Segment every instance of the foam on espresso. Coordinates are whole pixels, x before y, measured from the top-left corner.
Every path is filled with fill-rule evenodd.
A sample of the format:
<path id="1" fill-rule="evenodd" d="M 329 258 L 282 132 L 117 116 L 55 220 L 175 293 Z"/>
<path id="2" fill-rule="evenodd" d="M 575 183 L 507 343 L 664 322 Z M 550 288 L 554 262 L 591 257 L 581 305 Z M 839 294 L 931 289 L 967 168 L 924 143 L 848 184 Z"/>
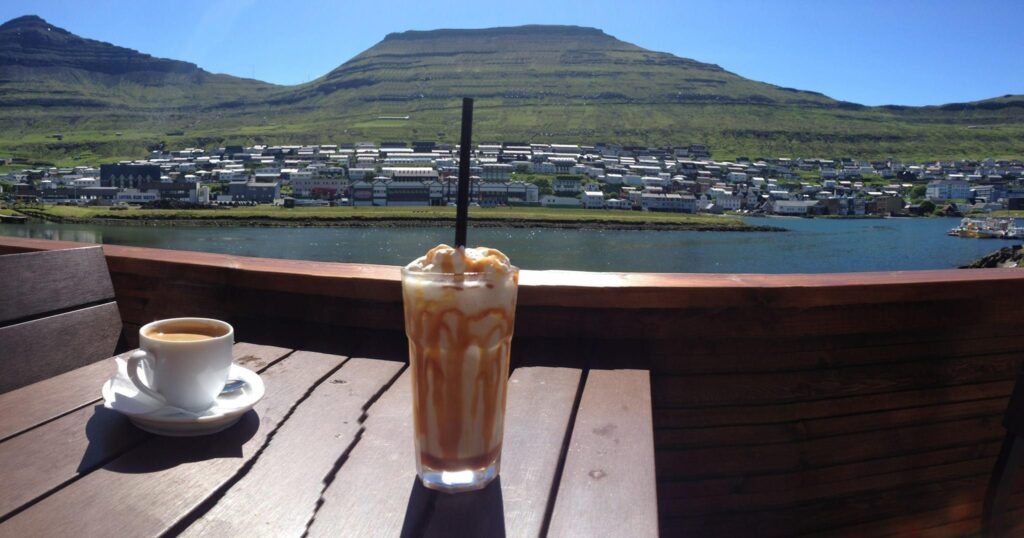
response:
<path id="1" fill-rule="evenodd" d="M 156 340 L 177 342 L 198 341 L 207 340 L 223 336 L 227 333 L 226 329 L 218 325 L 209 323 L 186 321 L 181 322 L 171 322 L 158 325 L 149 329 L 145 334 L 148 337 Z"/>
<path id="2" fill-rule="evenodd" d="M 403 286 L 406 329 L 409 340 L 410 361 L 413 378 L 414 417 L 418 455 L 423 464 L 437 470 L 483 469 L 496 460 L 501 446 L 511 340 L 513 332 L 518 274 L 504 254 L 489 248 L 457 249 L 441 244 L 407 266 Z"/>

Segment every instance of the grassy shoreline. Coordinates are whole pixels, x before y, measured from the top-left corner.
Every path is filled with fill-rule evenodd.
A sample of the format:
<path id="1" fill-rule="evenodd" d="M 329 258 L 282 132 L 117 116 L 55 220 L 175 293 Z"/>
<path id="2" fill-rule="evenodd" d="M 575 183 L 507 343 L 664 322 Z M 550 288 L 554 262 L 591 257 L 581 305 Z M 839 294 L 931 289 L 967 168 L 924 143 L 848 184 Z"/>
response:
<path id="1" fill-rule="evenodd" d="M 18 210 L 24 215 L 54 222 L 93 222 L 138 225 L 256 226 L 356 226 L 393 227 L 452 226 L 455 219 L 454 207 L 345 207 L 285 208 L 270 206 L 243 207 L 226 209 L 180 210 L 142 209 L 113 210 L 103 207 L 48 206 L 44 208 L 23 208 Z M 480 227 L 609 229 L 626 230 L 757 231 L 783 231 L 779 227 L 750 225 L 737 218 L 725 216 L 638 212 L 619 212 L 596 210 L 541 208 L 470 208 L 471 225 Z"/>

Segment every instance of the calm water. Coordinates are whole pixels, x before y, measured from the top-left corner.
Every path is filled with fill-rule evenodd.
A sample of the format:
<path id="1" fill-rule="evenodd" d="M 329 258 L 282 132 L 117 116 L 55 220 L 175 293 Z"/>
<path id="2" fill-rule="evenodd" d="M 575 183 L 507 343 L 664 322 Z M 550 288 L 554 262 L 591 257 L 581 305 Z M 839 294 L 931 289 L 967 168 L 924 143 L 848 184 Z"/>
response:
<path id="1" fill-rule="evenodd" d="M 606 231 L 541 229 L 471 229 L 469 242 L 500 248 L 520 267 L 532 269 L 569 269 L 599 271 L 781 273 L 792 272 L 807 273 L 951 268 L 967 263 L 1010 243 L 1005 241 L 961 239 L 944 235 L 946 231 L 957 224 L 957 219 L 887 219 L 849 220 L 779 218 L 751 219 L 751 223 L 776 225 L 791 230 L 783 233 L 751 232 Z M 0 234 L 28 237 L 214 252 L 251 256 L 401 265 L 440 242 L 451 242 L 452 231 L 444 228 L 271 228 L 157 227 L 34 222 L 26 225 L 0 224 Z"/>

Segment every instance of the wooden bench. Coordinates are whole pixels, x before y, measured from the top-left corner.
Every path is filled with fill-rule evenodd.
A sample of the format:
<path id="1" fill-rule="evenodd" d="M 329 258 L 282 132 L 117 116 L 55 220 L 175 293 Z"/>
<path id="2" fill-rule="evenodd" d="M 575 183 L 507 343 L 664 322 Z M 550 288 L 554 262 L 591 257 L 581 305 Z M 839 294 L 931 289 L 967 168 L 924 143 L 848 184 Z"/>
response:
<path id="1" fill-rule="evenodd" d="M 0 255 L 0 373 L 0 394 L 109 357 L 114 353 L 121 333 L 121 321 L 108 268 L 101 246 L 72 249 Z"/>

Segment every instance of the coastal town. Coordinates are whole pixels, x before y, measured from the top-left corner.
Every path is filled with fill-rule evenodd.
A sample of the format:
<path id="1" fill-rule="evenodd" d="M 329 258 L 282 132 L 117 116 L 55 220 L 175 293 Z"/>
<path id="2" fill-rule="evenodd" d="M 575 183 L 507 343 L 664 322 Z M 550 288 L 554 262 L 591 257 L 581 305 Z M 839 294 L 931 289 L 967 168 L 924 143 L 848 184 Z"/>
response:
<path id="1" fill-rule="evenodd" d="M 632 147 L 610 144 L 582 144 L 479 143 L 472 151 L 470 201 L 480 207 L 535 206 L 610 211 L 765 214 L 796 216 L 886 216 L 981 213 L 1024 208 L 1024 163 L 1019 160 L 972 160 L 917 162 L 889 159 L 746 157 L 716 161 L 705 144 L 663 148 Z M 2 159 L 16 169 L 0 176 L 8 188 L 1 194 L 10 201 L 30 203 L 181 208 L 270 204 L 285 206 L 441 206 L 454 204 L 457 188 L 458 146 L 431 142 L 362 142 L 358 143 L 298 146 L 232 145 L 211 149 L 153 150 L 146 159 L 90 166 L 18 168 L 19 159 Z"/>

